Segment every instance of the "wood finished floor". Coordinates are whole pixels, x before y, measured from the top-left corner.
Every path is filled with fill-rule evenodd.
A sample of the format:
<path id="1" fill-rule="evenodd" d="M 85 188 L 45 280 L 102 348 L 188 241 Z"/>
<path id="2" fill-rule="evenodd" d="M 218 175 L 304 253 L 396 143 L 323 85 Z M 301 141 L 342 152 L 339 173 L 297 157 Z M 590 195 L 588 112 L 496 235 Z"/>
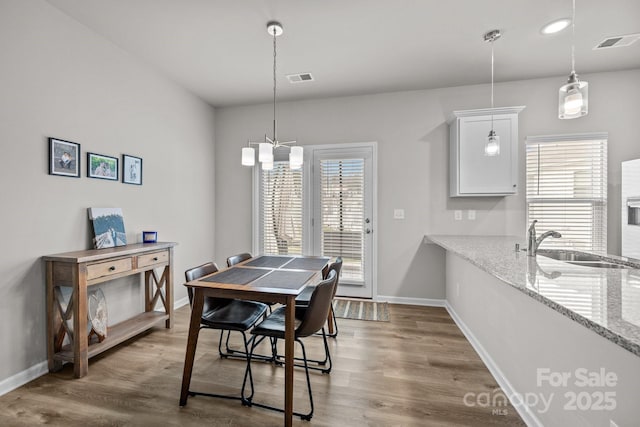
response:
<path id="1" fill-rule="evenodd" d="M 390 305 L 390 323 L 339 319 L 340 336 L 329 341 L 335 367 L 330 375 L 312 372 L 312 385 L 315 407 L 314 418 L 309 423 L 294 417 L 294 426 L 454 426 L 525 425 L 512 407 L 485 407 L 465 405 L 463 398 L 468 393 L 489 393 L 493 396 L 498 385 L 444 308 Z M 43 376 L 20 388 L 0 397 L 0 426 L 203 426 L 280 426 L 284 417 L 279 413 L 254 407 L 243 407 L 238 401 L 208 398 L 203 396 L 191 397 L 182 409 L 178 404 L 188 325 L 189 307 L 176 310 L 176 326 L 171 330 L 158 328 L 90 360 L 88 377 L 72 379 L 72 365 L 66 365 L 61 372 Z M 231 392 L 241 383 L 244 372 L 244 362 L 219 359 L 217 352 L 218 331 L 202 330 L 200 336 L 191 389 L 218 393 Z M 254 363 L 253 367 L 256 386 L 255 400 L 282 404 L 284 370 L 264 363 Z M 296 369 L 294 410 L 307 412 L 308 408 L 304 371 Z M 305 340 L 310 357 L 322 355 L 322 338 L 310 337 Z"/>

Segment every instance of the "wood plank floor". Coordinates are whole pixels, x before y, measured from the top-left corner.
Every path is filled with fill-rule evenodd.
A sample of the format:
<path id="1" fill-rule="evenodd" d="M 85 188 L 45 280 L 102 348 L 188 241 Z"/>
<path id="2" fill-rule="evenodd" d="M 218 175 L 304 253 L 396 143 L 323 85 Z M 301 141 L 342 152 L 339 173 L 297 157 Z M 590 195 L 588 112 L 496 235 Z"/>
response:
<path id="1" fill-rule="evenodd" d="M 513 407 L 471 406 L 464 403 L 466 393 L 487 393 L 494 397 L 498 386 L 471 346 L 443 308 L 390 305 L 391 322 L 374 322 L 338 319 L 340 332 L 337 340 L 329 340 L 335 367 L 330 375 L 312 372 L 312 385 L 316 413 L 310 423 L 294 418 L 294 426 L 447 426 L 524 425 Z M 253 407 L 244 407 L 237 401 L 198 396 L 190 398 L 184 408 L 178 406 L 190 308 L 184 307 L 177 310 L 174 330 L 157 328 L 90 360 L 88 377 L 72 379 L 72 365 L 68 365 L 59 373 L 45 375 L 20 388 L 0 397 L 0 426 L 54 425 L 60 426 L 280 426 L 283 419 L 280 413 Z M 244 362 L 219 359 L 217 352 L 218 332 L 203 329 L 200 336 L 191 390 L 231 394 L 242 381 Z M 253 367 L 256 390 L 255 400 L 282 404 L 284 369 L 257 362 Z M 304 371 L 295 370 L 295 411 L 308 411 Z M 305 340 L 310 357 L 322 356 L 322 338 L 310 337 Z M 477 402 L 473 397 L 466 402 Z"/>

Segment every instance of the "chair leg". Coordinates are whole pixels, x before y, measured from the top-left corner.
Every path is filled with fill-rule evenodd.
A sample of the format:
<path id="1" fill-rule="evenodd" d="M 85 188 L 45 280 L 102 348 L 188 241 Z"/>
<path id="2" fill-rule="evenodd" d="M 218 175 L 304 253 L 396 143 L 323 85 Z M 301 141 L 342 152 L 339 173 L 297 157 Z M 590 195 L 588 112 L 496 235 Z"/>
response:
<path id="1" fill-rule="evenodd" d="M 323 336 L 323 343 L 325 351 L 325 356 L 324 360 L 320 360 L 310 359 L 306 358 L 294 357 L 294 360 L 300 361 L 304 360 L 307 365 L 309 362 L 314 363 L 320 366 L 325 366 L 328 361 L 329 366 L 328 368 L 311 366 L 308 366 L 308 369 L 321 371 L 323 373 L 330 374 L 332 367 L 332 362 L 327 338 L 328 334 L 327 335 L 324 326 L 319 334 Z M 275 349 L 275 363 L 278 365 L 282 365 L 284 364 L 283 360 L 284 356 L 277 354 L 277 349 Z M 303 367 L 304 365 L 298 364 L 294 366 Z"/>
<path id="2" fill-rule="evenodd" d="M 325 351 L 325 362 L 328 360 L 329 367 L 327 369 L 323 369 L 322 372 L 327 374 L 331 372 L 332 366 L 332 361 L 329 349 L 327 337 L 324 327 L 323 326 L 322 331 L 323 340 Z M 306 361 L 306 356 L 305 359 Z"/>
<path id="3" fill-rule="evenodd" d="M 236 358 L 243 359 L 247 357 L 247 353 L 240 350 L 231 349 L 229 346 L 229 342 L 231 330 L 221 330 L 218 349 L 221 358 Z M 251 356 L 256 360 L 272 362 L 275 360 L 273 355 L 268 356 L 257 354 Z M 226 349 L 224 353 L 222 350 L 222 343 L 225 331 L 227 332 L 226 342 L 225 345 Z"/>
<path id="4" fill-rule="evenodd" d="M 332 338 L 336 338 L 338 334 L 338 326 L 335 314 L 333 307 L 333 303 L 330 308 L 330 311 L 329 320 L 332 324 L 333 330 L 333 332 L 331 332 L 331 327 L 327 336 Z"/>
<path id="5" fill-rule="evenodd" d="M 306 414 L 293 411 L 293 415 L 300 417 L 303 420 L 310 421 L 313 415 L 314 409 L 309 371 L 310 368 L 306 362 L 306 351 L 304 345 L 301 340 L 297 339 L 296 340 L 301 346 L 303 355 L 306 378 L 309 398 L 310 406 L 310 412 Z M 243 382 L 242 400 L 242 404 L 246 406 L 255 406 L 280 412 L 284 412 L 284 409 L 252 401 L 253 393 L 249 398 L 244 397 L 244 391 L 247 377 L 251 375 L 251 369 L 250 365 L 251 357 L 247 357 L 247 368 L 245 371 L 245 378 Z M 261 340 L 256 341 L 255 336 L 249 354 L 251 355 L 255 347 Z"/>
<path id="6" fill-rule="evenodd" d="M 307 384 L 308 392 L 310 407 L 310 411 L 308 414 L 300 415 L 301 419 L 304 420 L 310 421 L 313 415 L 314 409 L 311 386 L 308 362 L 307 364 L 306 351 L 304 345 L 301 340 L 297 340 L 300 343 L 303 355 L 305 371 Z"/>
<path id="7" fill-rule="evenodd" d="M 248 377 L 250 383 L 251 393 L 249 397 L 249 401 L 253 397 L 254 391 L 254 386 L 251 372 L 249 369 L 248 375 L 246 370 L 243 380 L 240 396 L 221 395 L 217 394 L 201 392 L 196 392 L 189 390 L 189 396 L 195 396 L 199 395 L 211 397 L 227 399 L 240 400 L 244 403 L 245 400 L 244 395 L 247 378 Z M 249 346 L 250 341 L 253 347 L 253 337 L 248 341 L 245 332 L 239 331 L 242 333 L 245 350 L 245 355 L 250 355 Z M 222 336 L 224 335 L 224 331 L 221 331 L 220 343 L 222 340 Z M 246 357 L 247 361 L 250 361 L 250 357 Z"/>

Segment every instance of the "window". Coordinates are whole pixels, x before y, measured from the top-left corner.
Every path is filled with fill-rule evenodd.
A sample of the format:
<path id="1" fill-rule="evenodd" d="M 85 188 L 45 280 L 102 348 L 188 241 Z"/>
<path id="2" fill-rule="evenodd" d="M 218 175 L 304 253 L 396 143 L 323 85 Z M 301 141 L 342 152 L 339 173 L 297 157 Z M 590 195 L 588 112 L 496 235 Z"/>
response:
<path id="1" fill-rule="evenodd" d="M 335 257 L 339 256 L 343 257 L 342 279 L 360 283 L 364 282 L 364 266 L 365 246 L 364 241 L 365 209 L 364 205 L 365 183 L 364 173 L 365 163 L 365 158 L 345 159 L 319 159 L 320 179 L 321 237 L 321 254 L 328 256 Z"/>
<path id="2" fill-rule="evenodd" d="M 302 255 L 303 217 L 303 178 L 302 170 L 290 170 L 288 161 L 276 161 L 272 170 L 268 171 L 260 170 L 260 187 L 259 202 L 260 210 L 259 221 L 260 233 L 259 252 L 265 254 L 274 254 L 285 255 L 289 254 Z"/>
<path id="3" fill-rule="evenodd" d="M 544 244 L 547 247 L 559 247 L 595 251 L 606 251 L 607 247 L 607 134 L 594 135 L 587 135 L 531 137 L 527 138 L 526 155 L 526 174 L 528 223 L 538 220 L 536 227 L 539 233 L 554 229 L 562 234 L 562 239 L 547 239 Z"/>

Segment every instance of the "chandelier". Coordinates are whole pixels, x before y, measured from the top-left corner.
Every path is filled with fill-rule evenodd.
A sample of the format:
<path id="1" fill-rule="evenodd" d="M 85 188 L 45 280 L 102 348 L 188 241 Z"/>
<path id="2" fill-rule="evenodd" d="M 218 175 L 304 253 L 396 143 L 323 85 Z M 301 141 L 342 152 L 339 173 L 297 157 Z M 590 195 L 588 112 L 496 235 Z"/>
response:
<path id="1" fill-rule="evenodd" d="M 256 142 L 248 141 L 248 147 L 242 148 L 242 166 L 255 166 L 255 149 L 250 145 L 258 145 L 258 160 L 261 164 L 262 170 L 272 170 L 274 162 L 274 149 L 285 146 L 290 146 L 289 163 L 291 169 L 301 169 L 303 162 L 303 147 L 291 145 L 297 141 L 279 141 L 277 137 L 276 103 L 277 95 L 276 67 L 277 53 L 277 47 L 276 38 L 283 34 L 283 27 L 278 21 L 271 21 L 267 23 L 267 31 L 273 38 L 273 133 L 271 138 L 265 134 L 264 142 Z"/>

